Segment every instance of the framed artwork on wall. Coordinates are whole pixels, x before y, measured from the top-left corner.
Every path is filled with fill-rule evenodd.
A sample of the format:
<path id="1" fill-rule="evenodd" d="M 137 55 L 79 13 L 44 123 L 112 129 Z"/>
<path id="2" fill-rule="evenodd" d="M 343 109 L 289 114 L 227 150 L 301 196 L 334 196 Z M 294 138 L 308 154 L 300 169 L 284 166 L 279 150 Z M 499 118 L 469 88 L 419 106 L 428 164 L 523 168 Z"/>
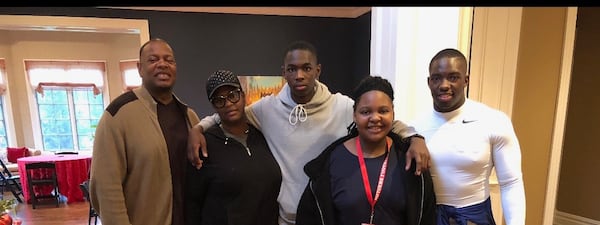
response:
<path id="1" fill-rule="evenodd" d="M 281 75 L 266 76 L 264 75 L 242 75 L 238 76 L 242 88 L 245 92 L 246 96 L 246 105 L 249 105 L 255 102 L 261 98 L 273 94 L 277 94 L 286 82 Z"/>

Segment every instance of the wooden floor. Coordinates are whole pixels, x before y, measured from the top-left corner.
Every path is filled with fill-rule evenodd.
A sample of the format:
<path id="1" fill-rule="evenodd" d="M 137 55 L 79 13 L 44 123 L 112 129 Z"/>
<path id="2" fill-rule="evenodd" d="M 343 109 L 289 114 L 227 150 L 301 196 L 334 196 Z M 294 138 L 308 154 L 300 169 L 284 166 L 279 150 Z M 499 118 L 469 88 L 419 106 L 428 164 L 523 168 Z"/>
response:
<path id="1" fill-rule="evenodd" d="M 22 220 L 22 225 L 88 225 L 89 202 L 80 202 L 65 204 L 64 198 L 57 209 L 54 204 L 41 205 L 33 209 L 31 204 L 19 203 L 15 210 L 11 211 L 11 215 L 15 215 Z M 7 199 L 14 198 L 10 192 L 5 192 L 3 196 Z M 101 224 L 100 219 L 97 224 Z M 91 223 L 94 224 L 93 218 Z"/>

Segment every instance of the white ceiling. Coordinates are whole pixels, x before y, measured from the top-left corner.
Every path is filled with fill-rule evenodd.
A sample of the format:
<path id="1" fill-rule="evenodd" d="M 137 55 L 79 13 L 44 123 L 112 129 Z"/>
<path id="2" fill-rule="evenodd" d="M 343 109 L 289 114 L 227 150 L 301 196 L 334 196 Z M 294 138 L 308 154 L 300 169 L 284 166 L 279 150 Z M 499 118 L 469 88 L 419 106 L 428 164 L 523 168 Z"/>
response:
<path id="1" fill-rule="evenodd" d="M 372 7 L 109 7 L 113 8 L 143 10 L 166 11 L 191 12 L 223 13 L 240 14 L 272 15 L 295 16 L 327 17 L 346 18 L 356 18 L 370 11 Z"/>

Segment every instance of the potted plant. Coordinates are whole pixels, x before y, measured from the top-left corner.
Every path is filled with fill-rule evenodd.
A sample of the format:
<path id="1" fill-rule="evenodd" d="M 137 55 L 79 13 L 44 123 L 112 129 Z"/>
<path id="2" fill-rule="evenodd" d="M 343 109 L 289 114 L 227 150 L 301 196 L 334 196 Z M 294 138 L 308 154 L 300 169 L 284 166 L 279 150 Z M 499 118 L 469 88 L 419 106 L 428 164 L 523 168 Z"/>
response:
<path id="1" fill-rule="evenodd" d="M 2 199 L 1 201 L 0 199 L 0 225 L 11 225 L 13 224 L 13 220 L 9 213 L 9 212 L 15 205 L 15 199 L 10 199 L 6 200 Z"/>

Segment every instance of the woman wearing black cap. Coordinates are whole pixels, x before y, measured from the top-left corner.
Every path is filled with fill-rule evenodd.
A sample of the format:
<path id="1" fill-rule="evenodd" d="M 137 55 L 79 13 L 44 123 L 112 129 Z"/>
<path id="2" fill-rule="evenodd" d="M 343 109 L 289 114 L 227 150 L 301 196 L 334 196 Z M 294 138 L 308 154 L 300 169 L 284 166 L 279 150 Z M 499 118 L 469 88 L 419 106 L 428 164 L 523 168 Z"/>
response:
<path id="1" fill-rule="evenodd" d="M 221 119 L 221 123 L 206 129 L 205 135 L 209 157 L 203 159 L 203 167 L 199 170 L 192 168 L 189 173 L 187 189 L 186 214 L 186 224 L 191 225 L 207 224 L 276 225 L 278 217 L 278 206 L 277 199 L 281 182 L 281 174 L 279 166 L 273 157 L 262 133 L 247 122 L 244 111 L 245 103 L 244 92 L 237 77 L 231 71 L 219 70 L 209 77 L 206 87 L 208 97 Z"/>

